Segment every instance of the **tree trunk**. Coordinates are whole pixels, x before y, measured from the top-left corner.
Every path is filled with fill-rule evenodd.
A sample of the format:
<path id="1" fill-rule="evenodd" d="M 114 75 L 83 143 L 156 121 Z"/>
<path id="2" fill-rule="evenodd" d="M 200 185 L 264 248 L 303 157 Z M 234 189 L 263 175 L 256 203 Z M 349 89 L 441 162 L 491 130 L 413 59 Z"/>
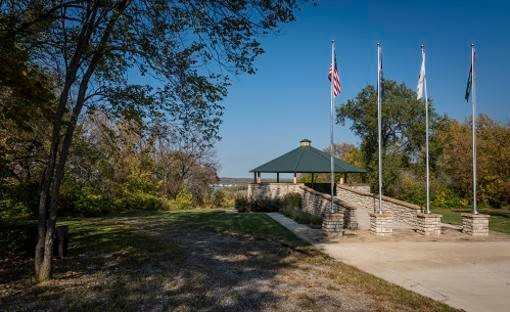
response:
<path id="1" fill-rule="evenodd" d="M 44 176 L 40 195 L 39 210 L 39 236 L 35 256 L 35 275 L 38 282 L 42 282 L 51 278 L 53 249 L 53 236 L 55 232 L 57 213 L 57 206 L 61 183 L 63 179 L 65 166 L 75 127 L 84 103 L 89 81 L 100 60 L 108 39 L 118 18 L 129 1 L 124 0 L 116 13 L 109 22 L 102 36 L 101 40 L 88 68 L 85 73 L 80 84 L 77 101 L 65 131 L 63 142 L 61 140 L 62 122 L 71 87 L 76 81 L 77 72 L 80 66 L 82 53 L 87 45 L 94 28 L 98 6 L 94 5 L 92 10 L 88 12 L 87 21 L 82 27 L 78 42 L 77 49 L 66 73 L 66 81 L 59 100 L 59 105 L 53 122 L 52 143 L 48 165 Z"/>

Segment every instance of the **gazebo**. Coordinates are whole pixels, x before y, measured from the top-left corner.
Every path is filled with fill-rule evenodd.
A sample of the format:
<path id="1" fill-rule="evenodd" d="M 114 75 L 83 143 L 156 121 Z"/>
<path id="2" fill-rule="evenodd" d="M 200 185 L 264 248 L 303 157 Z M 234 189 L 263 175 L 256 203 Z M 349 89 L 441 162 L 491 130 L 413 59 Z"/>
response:
<path id="1" fill-rule="evenodd" d="M 254 173 L 254 183 L 261 183 L 261 173 L 276 173 L 276 181 L 280 183 L 280 173 L 290 173 L 294 175 L 293 182 L 297 184 L 297 173 L 310 173 L 312 176 L 312 184 L 314 181 L 314 175 L 321 173 L 330 173 L 331 170 L 330 155 L 312 146 L 311 141 L 307 139 L 302 139 L 298 147 L 249 171 Z M 350 164 L 338 158 L 334 158 L 334 169 L 335 173 L 340 173 L 344 174 L 344 183 L 347 183 L 347 174 L 353 173 L 360 174 L 365 174 L 366 170 Z"/>

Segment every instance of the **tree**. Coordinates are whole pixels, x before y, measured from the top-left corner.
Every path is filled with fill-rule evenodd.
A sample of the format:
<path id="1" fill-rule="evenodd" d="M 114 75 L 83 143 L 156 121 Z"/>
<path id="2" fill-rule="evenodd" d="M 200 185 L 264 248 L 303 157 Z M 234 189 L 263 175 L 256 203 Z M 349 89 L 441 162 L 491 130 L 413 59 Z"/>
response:
<path id="1" fill-rule="evenodd" d="M 53 239 L 57 215 L 57 204 L 67 159 L 77 123 L 84 109 L 101 109 L 113 115 L 126 114 L 136 111 L 144 118 L 158 118 L 185 132 L 193 130 L 201 132 L 206 140 L 217 138 L 217 130 L 221 122 L 222 108 L 219 102 L 225 95 L 230 75 L 243 72 L 254 73 L 253 60 L 264 51 L 255 37 L 275 30 L 280 23 L 294 20 L 295 0 L 256 1 L 217 1 L 195 0 L 176 1 L 154 0 L 50 0 L 46 1 L 24 0 L 7 0 L 0 3 L 1 15 L 0 42 L 19 47 L 28 55 L 27 59 L 30 64 L 37 64 L 54 75 L 56 99 L 51 124 L 51 142 L 42 179 L 39 203 L 39 240 L 36 248 L 35 273 L 38 282 L 51 278 Z M 158 79 L 158 87 L 136 84 L 126 78 L 131 70 Z"/>
<path id="2" fill-rule="evenodd" d="M 382 103 L 382 119 L 383 177 L 384 192 L 390 194 L 394 192 L 393 187 L 398 179 L 398 168 L 406 168 L 415 163 L 422 162 L 424 155 L 425 131 L 425 115 L 424 104 L 416 99 L 416 93 L 402 84 L 398 84 L 394 81 L 386 80 L 384 84 L 384 97 Z M 342 104 L 337 110 L 337 122 L 344 125 L 347 119 L 352 122 L 351 130 L 361 138 L 361 151 L 363 156 L 364 164 L 368 168 L 370 181 L 374 187 L 377 183 L 377 154 L 378 146 L 377 123 L 377 90 L 369 84 L 359 92 L 355 97 Z M 431 103 L 429 103 L 429 119 L 430 129 L 434 128 L 438 117 L 434 111 Z"/>
<path id="3" fill-rule="evenodd" d="M 477 147 L 478 197 L 480 201 L 495 207 L 499 207 L 510 202 L 510 125 L 495 121 L 486 115 L 482 114 L 478 117 L 477 132 Z M 455 120 L 448 119 L 442 121 L 438 127 L 436 136 L 442 149 L 438 169 L 447 175 L 449 186 L 458 194 L 464 198 L 472 199 L 472 146 L 471 119 L 461 123 Z"/>

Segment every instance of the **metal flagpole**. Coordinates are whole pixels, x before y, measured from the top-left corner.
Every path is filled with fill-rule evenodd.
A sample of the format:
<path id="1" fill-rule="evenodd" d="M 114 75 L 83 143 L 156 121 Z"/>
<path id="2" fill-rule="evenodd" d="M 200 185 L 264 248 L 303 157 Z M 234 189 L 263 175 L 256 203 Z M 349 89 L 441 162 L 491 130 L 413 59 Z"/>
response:
<path id="1" fill-rule="evenodd" d="M 426 128 L 426 213 L 430 215 L 430 184 L 429 161 L 429 128 L 428 105 L 427 83 L 426 68 L 426 58 L 425 54 L 424 45 L 421 45 L 422 58 L 424 65 L 425 69 L 424 82 L 425 104 L 425 114 L 426 122 L 425 120 Z"/>
<path id="2" fill-rule="evenodd" d="M 381 115 L 381 71 L 381 50 L 380 43 L 377 43 L 378 60 L 378 64 L 377 97 L 378 119 L 378 169 L 379 191 L 379 204 L 378 213 L 381 214 L 383 213 L 382 198 L 382 158 L 381 153 L 382 144 Z"/>
<path id="3" fill-rule="evenodd" d="M 471 92 L 472 114 L 472 142 L 473 164 L 473 213 L 478 215 L 477 204 L 477 166 L 476 155 L 477 157 L 476 148 L 476 85 L 475 62 L 475 45 L 471 43 L 471 63 L 472 75 Z"/>
<path id="4" fill-rule="evenodd" d="M 334 73 L 336 64 L 335 63 L 334 53 L 335 51 L 335 42 L 336 41 L 332 40 L 331 67 L 332 65 L 331 72 L 331 86 L 330 117 L 330 137 L 331 151 L 330 149 L 331 154 L 330 159 L 331 181 L 331 213 L 334 213 L 334 207 L 333 203 L 334 193 L 334 183 L 335 179 L 334 174 L 334 144 L 333 125 L 334 117 L 333 119 L 334 107 Z"/>

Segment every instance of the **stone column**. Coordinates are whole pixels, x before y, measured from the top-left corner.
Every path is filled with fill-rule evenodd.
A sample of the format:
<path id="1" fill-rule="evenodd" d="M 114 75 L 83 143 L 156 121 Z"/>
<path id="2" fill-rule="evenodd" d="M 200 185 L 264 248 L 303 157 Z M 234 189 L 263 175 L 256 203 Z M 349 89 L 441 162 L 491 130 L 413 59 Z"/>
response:
<path id="1" fill-rule="evenodd" d="M 344 216 L 342 212 L 328 213 L 324 213 L 322 223 L 322 229 L 327 235 L 332 236 L 336 236 L 334 235 L 341 236 L 343 233 L 343 220 Z"/>
<path id="2" fill-rule="evenodd" d="M 463 213 L 462 216 L 463 223 L 463 227 L 462 232 L 468 235 L 475 236 L 489 236 L 489 215 L 481 214 Z"/>
<path id="3" fill-rule="evenodd" d="M 389 213 L 386 212 L 381 214 L 377 213 L 370 213 L 370 233 L 374 235 L 381 236 L 388 236 L 392 234 L 393 218 Z"/>
<path id="4" fill-rule="evenodd" d="M 438 214 L 434 214 L 418 213 L 417 216 L 417 233 L 427 236 L 439 236 L 441 233 L 441 218 L 442 216 Z"/>

